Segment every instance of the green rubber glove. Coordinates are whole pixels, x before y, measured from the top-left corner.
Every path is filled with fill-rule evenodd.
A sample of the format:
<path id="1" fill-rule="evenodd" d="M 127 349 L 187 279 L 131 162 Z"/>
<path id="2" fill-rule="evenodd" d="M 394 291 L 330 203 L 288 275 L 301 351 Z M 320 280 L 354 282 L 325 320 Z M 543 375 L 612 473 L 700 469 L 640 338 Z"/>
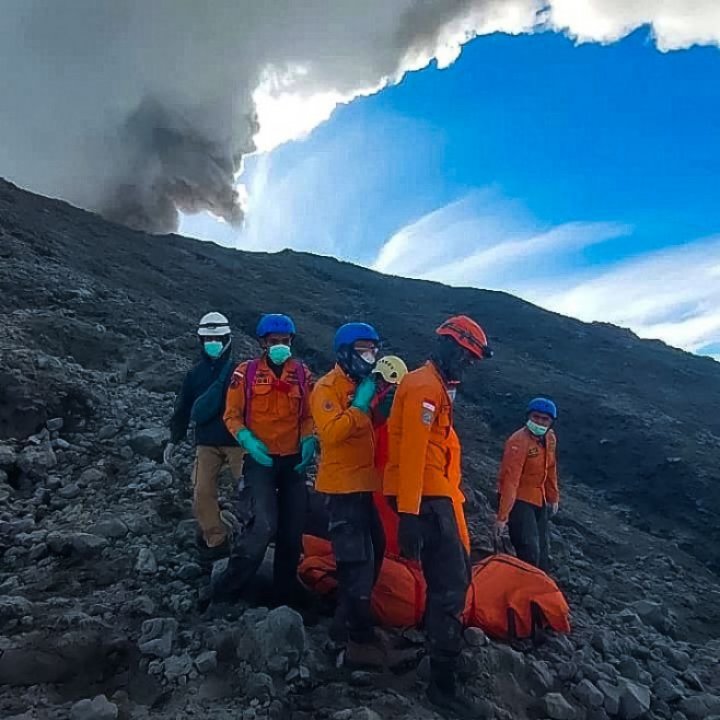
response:
<path id="1" fill-rule="evenodd" d="M 273 460 L 266 445 L 261 441 L 247 428 L 243 428 L 237 432 L 236 437 L 237 441 L 257 463 L 266 467 L 271 467 L 273 464 Z"/>
<path id="2" fill-rule="evenodd" d="M 304 473 L 312 462 L 315 456 L 317 449 L 317 439 L 313 436 L 309 436 L 302 438 L 300 445 L 301 453 L 301 462 L 294 467 L 294 471 L 300 474 Z"/>
<path id="3" fill-rule="evenodd" d="M 371 375 L 361 381 L 357 387 L 351 406 L 356 408 L 365 413 L 369 413 L 371 403 L 377 389 L 375 380 Z"/>

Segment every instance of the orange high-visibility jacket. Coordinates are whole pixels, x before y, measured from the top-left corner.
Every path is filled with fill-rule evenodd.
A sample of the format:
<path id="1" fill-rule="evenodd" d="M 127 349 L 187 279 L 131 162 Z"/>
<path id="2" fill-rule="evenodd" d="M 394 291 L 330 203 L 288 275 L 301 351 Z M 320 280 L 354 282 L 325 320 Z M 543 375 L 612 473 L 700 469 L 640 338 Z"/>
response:
<path id="1" fill-rule="evenodd" d="M 455 497 L 458 490 L 450 479 L 449 464 L 452 430 L 452 404 L 440 374 L 431 361 L 420 368 L 407 374 L 399 384 L 388 423 L 389 445 L 389 457 L 383 480 L 384 494 L 397 497 L 398 512 L 418 514 L 422 496 L 434 496 Z"/>
<path id="2" fill-rule="evenodd" d="M 372 492 L 380 489 L 380 478 L 375 466 L 375 450 L 374 431 L 370 416 L 357 408 L 350 407 L 357 385 L 337 366 L 318 381 L 310 397 L 310 406 L 320 445 L 320 457 L 315 487 L 320 492 L 335 494 L 358 492 Z"/>
<path id="3" fill-rule="evenodd" d="M 460 538 L 467 553 L 469 554 L 471 548 L 469 531 L 464 511 L 465 496 L 461 488 L 462 477 L 461 468 L 461 447 L 459 439 L 453 427 L 448 438 L 448 450 L 449 454 L 448 467 L 448 476 L 453 492 L 452 499 L 455 517 L 458 528 Z"/>
<path id="4" fill-rule="evenodd" d="M 557 472 L 556 449 L 557 442 L 554 431 L 549 430 L 543 440 L 536 437 L 524 426 L 512 435 L 506 442 L 498 479 L 499 506 L 498 513 L 498 520 L 505 522 L 508 518 L 516 499 L 541 507 L 546 503 L 559 503 L 559 493 Z"/>
<path id="5" fill-rule="evenodd" d="M 246 388 L 246 378 L 249 361 L 241 363 L 232 375 L 226 398 L 225 424 L 232 436 L 247 426 L 268 448 L 271 455 L 291 455 L 299 452 L 301 438 L 312 435 L 314 430 L 308 398 L 304 396 L 297 370 L 300 361 L 292 359 L 283 364 L 281 376 L 277 377 L 263 356 L 257 366 L 252 388 Z M 304 369 L 308 393 L 311 386 L 311 373 L 305 365 Z M 246 409 L 246 396 L 250 397 L 250 407 Z"/>

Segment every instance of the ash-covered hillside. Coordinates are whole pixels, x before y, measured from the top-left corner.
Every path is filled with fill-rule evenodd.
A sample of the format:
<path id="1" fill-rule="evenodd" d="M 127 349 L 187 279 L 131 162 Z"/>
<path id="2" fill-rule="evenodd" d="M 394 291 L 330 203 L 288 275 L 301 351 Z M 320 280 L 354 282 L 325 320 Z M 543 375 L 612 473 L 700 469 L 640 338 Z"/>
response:
<path id="1" fill-rule="evenodd" d="M 608 325 L 583 323 L 548 312 L 505 294 L 388 277 L 335 260 L 296 253 L 243 253 L 176 236 L 155 237 L 133 232 L 61 203 L 27 193 L 0 180 L 0 619 L 4 623 L 0 652 L 0 715 L 65 719 L 74 701 L 104 693 L 124 717 L 313 718 L 435 717 L 416 688 L 415 675 L 350 678 L 327 663 L 324 620 L 304 630 L 303 648 L 288 650 L 288 667 L 278 675 L 257 650 L 242 645 L 266 621 L 260 611 L 203 616 L 196 602 L 202 579 L 194 559 L 187 449 L 174 474 L 159 463 L 166 422 L 182 375 L 194 359 L 196 321 L 208 310 L 222 310 L 235 327 L 235 353 L 239 358 L 255 351 L 252 330 L 261 312 L 289 312 L 300 327 L 296 347 L 318 374 L 331 367 L 331 334 L 348 319 L 370 320 L 381 330 L 387 348 L 415 364 L 424 358 L 435 326 L 449 314 L 468 313 L 486 327 L 496 355 L 465 382 L 457 413 L 465 452 L 465 477 L 475 548 L 486 547 L 498 457 L 504 437 L 519 426 L 528 397 L 546 393 L 557 400 L 563 506 L 552 531 L 557 576 L 573 607 L 576 633 L 520 655 L 493 643 L 468 650 L 469 680 L 488 697 L 489 712 L 500 718 L 704 718 L 720 714 L 720 580 L 720 365 Z M 162 658 L 141 650 L 155 632 L 170 645 Z"/>

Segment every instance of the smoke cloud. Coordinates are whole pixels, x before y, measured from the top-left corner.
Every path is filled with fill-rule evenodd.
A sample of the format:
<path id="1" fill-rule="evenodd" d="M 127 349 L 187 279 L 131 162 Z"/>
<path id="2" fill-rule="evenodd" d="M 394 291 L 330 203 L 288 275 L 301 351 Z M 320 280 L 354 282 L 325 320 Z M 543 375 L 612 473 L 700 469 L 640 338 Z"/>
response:
<path id="1" fill-rule="evenodd" d="M 245 155 L 303 135 L 328 117 L 338 104 L 375 91 L 436 59 L 441 67 L 451 64 L 471 37 L 499 31 L 516 34 L 554 27 L 580 40 L 613 41 L 642 24 L 652 23 L 659 47 L 666 49 L 720 41 L 720 11 L 715 0 L 344 0 L 215 0 L 206 3 L 190 0 L 3 0 L 0 24 L 0 174 L 37 192 L 63 198 L 130 226 L 156 232 L 175 231 L 179 212 L 209 211 L 233 224 L 242 221 L 242 209 L 236 181 Z"/>

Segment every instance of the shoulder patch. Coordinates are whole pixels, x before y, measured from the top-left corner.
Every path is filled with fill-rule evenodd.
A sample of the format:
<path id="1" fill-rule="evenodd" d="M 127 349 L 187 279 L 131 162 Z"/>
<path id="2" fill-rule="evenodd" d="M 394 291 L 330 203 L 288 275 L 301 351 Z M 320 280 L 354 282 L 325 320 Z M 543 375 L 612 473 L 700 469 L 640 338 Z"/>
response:
<path id="1" fill-rule="evenodd" d="M 432 402 L 428 400 L 423 400 L 422 405 L 423 409 L 427 410 L 433 413 L 435 412 L 437 408 L 435 404 Z"/>

